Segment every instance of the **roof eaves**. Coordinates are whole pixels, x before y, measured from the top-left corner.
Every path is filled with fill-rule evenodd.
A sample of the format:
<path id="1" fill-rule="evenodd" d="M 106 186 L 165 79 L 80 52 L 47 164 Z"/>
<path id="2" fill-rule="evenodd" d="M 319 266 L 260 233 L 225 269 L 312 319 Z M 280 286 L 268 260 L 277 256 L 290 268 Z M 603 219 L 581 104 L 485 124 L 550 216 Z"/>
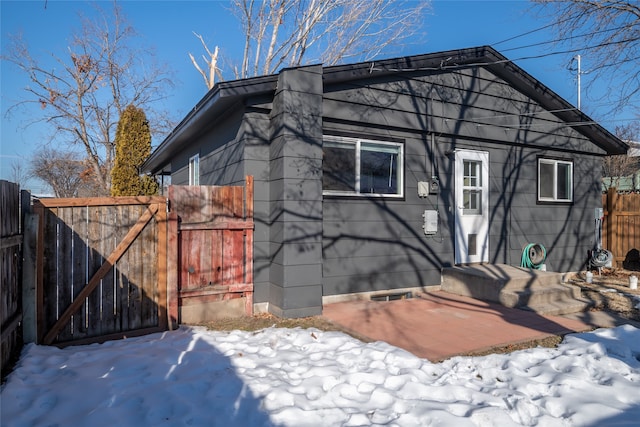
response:
<path id="1" fill-rule="evenodd" d="M 142 165 L 142 171 L 152 173 L 157 173 L 163 169 L 168 161 L 179 147 L 182 140 L 186 139 L 187 131 L 193 126 L 197 126 L 202 120 L 207 119 L 212 115 L 216 116 L 216 109 L 222 104 L 229 105 L 244 97 L 252 96 L 267 92 L 274 91 L 277 83 L 277 75 L 271 75 L 252 78 L 222 82 L 215 85 L 188 113 L 180 122 L 165 138 Z"/>
<path id="2" fill-rule="evenodd" d="M 445 71 L 452 68 L 483 66 L 512 84 L 517 89 L 538 102 L 544 107 L 552 111 L 560 111 L 553 113 L 559 118 L 567 123 L 577 131 L 584 135 L 609 154 L 624 154 L 628 148 L 626 144 L 585 114 L 577 109 L 549 88 L 490 46 L 474 47 L 412 56 L 365 62 L 356 64 L 333 66 L 324 68 L 324 80 L 326 84 L 339 83 L 368 77 L 372 75 L 381 76 L 396 74 L 400 72 Z"/>
<path id="3" fill-rule="evenodd" d="M 544 107 L 554 112 L 556 116 L 567 123 L 575 130 L 591 140 L 609 154 L 623 154 L 627 152 L 629 146 L 583 112 L 578 109 L 545 85 L 491 47 L 487 46 L 488 62 L 487 68 L 499 76 L 513 84 L 515 88 L 538 102 Z"/>
<path id="4" fill-rule="evenodd" d="M 401 72 L 425 71 L 430 70 L 436 71 L 445 70 L 449 67 L 471 66 L 485 63 L 487 45 L 478 47 L 445 51 L 426 54 L 371 61 L 353 64 L 324 67 L 323 72 L 323 80 L 328 84 L 344 82 L 364 78 L 373 75 L 377 76 L 392 75 Z"/>

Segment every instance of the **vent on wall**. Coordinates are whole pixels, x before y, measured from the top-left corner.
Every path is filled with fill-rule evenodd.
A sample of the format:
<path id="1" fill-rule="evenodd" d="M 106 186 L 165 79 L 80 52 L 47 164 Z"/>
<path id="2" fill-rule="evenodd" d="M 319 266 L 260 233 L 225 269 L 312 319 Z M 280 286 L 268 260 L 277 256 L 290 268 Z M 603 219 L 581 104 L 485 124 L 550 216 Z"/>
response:
<path id="1" fill-rule="evenodd" d="M 380 294 L 371 296 L 371 301 L 388 301 L 408 299 L 412 298 L 412 296 L 411 292 L 401 292 L 403 293 L 398 293 Z"/>

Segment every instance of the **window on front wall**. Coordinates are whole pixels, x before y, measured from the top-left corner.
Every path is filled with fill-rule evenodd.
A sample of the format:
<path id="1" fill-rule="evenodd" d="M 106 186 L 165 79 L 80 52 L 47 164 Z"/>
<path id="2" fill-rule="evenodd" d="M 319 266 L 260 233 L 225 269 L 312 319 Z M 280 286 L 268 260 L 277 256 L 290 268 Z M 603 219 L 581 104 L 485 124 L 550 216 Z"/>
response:
<path id="1" fill-rule="evenodd" d="M 199 185 L 199 153 L 189 158 L 189 185 Z"/>
<path id="2" fill-rule="evenodd" d="M 341 137 L 325 136 L 323 140 L 323 195 L 398 197 L 403 197 L 403 145 L 399 143 Z"/>
<path id="3" fill-rule="evenodd" d="M 538 201 L 543 202 L 571 202 L 573 195 L 573 162 L 569 161 L 561 160 L 538 158 Z"/>

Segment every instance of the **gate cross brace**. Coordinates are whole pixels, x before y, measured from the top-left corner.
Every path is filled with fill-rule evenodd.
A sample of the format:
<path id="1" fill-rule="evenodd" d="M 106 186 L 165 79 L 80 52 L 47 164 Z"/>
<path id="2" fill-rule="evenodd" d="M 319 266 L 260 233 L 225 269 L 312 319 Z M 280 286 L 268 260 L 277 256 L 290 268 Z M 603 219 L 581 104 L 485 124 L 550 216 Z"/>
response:
<path id="1" fill-rule="evenodd" d="M 100 281 L 113 266 L 122 256 L 151 219 L 158 212 L 158 204 L 151 204 L 139 219 L 135 225 L 129 231 L 89 281 L 87 285 L 80 291 L 71 304 L 58 319 L 43 339 L 44 345 L 50 345 L 63 327 L 70 319 L 73 314 L 80 308 L 84 301 L 95 289 Z"/>

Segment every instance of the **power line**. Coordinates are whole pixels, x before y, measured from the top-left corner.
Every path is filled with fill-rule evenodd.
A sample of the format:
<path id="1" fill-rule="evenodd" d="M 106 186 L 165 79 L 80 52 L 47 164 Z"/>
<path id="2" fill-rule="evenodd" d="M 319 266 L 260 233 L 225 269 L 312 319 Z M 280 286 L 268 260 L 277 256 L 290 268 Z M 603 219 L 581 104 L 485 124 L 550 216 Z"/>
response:
<path id="1" fill-rule="evenodd" d="M 640 36 L 632 38 L 608 42 L 604 42 L 596 45 L 580 48 L 576 48 L 559 51 L 550 52 L 536 55 L 523 56 L 518 58 L 501 60 L 490 62 L 483 62 L 447 65 L 446 64 L 450 59 L 442 61 L 441 65 L 438 67 L 425 67 L 405 69 L 387 68 L 377 68 L 372 65 L 370 71 L 387 71 L 404 72 L 427 71 L 438 71 L 456 69 L 467 68 L 477 66 L 487 66 L 525 60 L 536 59 L 559 55 L 563 55 L 575 53 L 587 50 L 597 49 L 602 47 L 632 42 L 640 40 Z M 372 64 L 376 63 L 372 60 Z"/>
<path id="2" fill-rule="evenodd" d="M 501 41 L 491 44 L 494 45 L 498 45 L 527 35 L 532 34 L 536 32 L 541 31 L 550 27 L 554 26 L 554 25 L 566 22 L 574 18 L 570 17 L 569 17 L 556 23 L 552 23 L 536 29 L 517 35 Z"/>
<path id="3" fill-rule="evenodd" d="M 501 49 L 501 52 L 505 52 L 522 49 L 540 46 L 548 44 L 555 44 L 560 42 L 564 42 L 575 39 L 591 37 L 592 36 L 606 32 L 612 31 L 616 31 L 625 27 L 626 26 L 617 27 L 617 28 L 602 30 L 594 32 L 577 35 L 569 37 L 535 43 L 527 45 L 505 49 Z"/>

